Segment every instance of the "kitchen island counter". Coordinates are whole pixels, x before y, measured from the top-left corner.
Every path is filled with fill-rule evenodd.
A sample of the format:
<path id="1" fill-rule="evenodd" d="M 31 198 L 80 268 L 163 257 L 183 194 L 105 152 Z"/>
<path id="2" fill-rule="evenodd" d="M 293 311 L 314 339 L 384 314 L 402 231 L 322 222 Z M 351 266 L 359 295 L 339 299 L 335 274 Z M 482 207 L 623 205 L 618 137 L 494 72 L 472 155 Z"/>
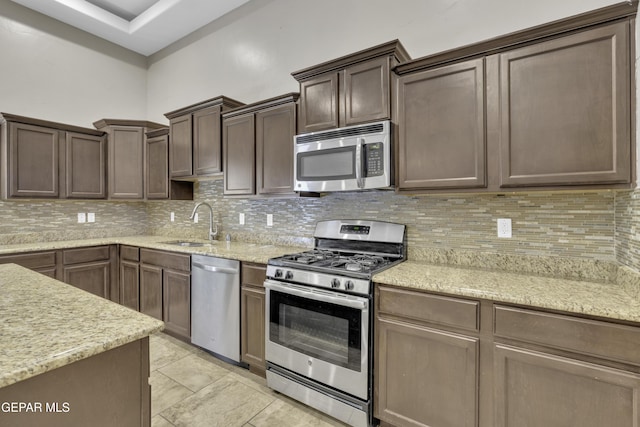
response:
<path id="1" fill-rule="evenodd" d="M 162 322 L 76 288 L 14 264 L 0 265 L 0 311 L 2 319 L 0 323 L 0 388 L 19 382 L 141 339 L 164 328 Z"/>

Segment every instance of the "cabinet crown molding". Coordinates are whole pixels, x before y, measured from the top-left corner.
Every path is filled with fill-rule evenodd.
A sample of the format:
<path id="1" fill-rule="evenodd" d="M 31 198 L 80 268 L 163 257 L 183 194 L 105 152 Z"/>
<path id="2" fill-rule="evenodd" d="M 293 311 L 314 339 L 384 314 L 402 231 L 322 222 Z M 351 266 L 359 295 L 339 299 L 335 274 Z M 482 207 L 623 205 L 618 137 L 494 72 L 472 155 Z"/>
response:
<path id="1" fill-rule="evenodd" d="M 109 126 L 127 126 L 144 127 L 150 129 L 156 129 L 166 127 L 166 125 L 148 121 L 144 120 L 115 119 L 104 118 L 93 123 L 93 126 L 97 129 L 102 129 Z"/>
<path id="2" fill-rule="evenodd" d="M 541 41 L 541 39 L 553 37 L 572 31 L 578 31 L 593 26 L 607 23 L 618 20 L 631 18 L 636 15 L 638 7 L 638 0 L 629 0 L 587 12 L 518 31 L 461 47 L 414 59 L 400 64 L 393 69 L 396 74 L 401 75 L 446 64 L 489 55 L 512 49 L 524 44 Z"/>
<path id="3" fill-rule="evenodd" d="M 291 102 L 295 103 L 299 97 L 299 93 L 295 92 L 252 103 L 229 110 L 222 114 L 223 119 L 243 114 L 257 111 Z"/>
<path id="4" fill-rule="evenodd" d="M 351 54 L 329 61 L 291 73 L 294 78 L 299 82 L 303 81 L 317 75 L 328 72 L 341 70 L 351 65 L 372 59 L 385 56 L 394 56 L 399 64 L 411 60 L 410 56 L 400 41 L 398 39 L 385 43 Z"/>
<path id="5" fill-rule="evenodd" d="M 224 96 L 220 96 L 213 98 L 190 105 L 164 114 L 166 118 L 171 119 L 187 114 L 189 114 L 205 108 L 217 106 L 221 106 L 222 110 L 225 111 L 229 109 L 236 108 L 245 105 L 244 103 Z"/>
<path id="6" fill-rule="evenodd" d="M 0 112 L 0 123 L 7 122 L 11 122 L 46 127 L 64 131 L 74 132 L 97 136 L 102 136 L 106 133 L 95 129 L 87 128 L 56 122 L 49 121 L 12 114 L 8 113 Z"/>

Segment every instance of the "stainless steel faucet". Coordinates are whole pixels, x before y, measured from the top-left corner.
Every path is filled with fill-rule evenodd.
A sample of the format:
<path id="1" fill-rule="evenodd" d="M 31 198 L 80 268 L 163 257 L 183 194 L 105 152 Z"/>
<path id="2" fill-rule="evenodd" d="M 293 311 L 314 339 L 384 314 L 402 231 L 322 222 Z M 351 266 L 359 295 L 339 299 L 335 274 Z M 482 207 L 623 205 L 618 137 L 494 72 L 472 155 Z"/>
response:
<path id="1" fill-rule="evenodd" d="M 218 233 L 217 226 L 218 225 L 214 225 L 213 220 L 213 211 L 212 206 L 205 202 L 200 202 L 195 205 L 195 206 L 190 217 L 190 219 L 194 219 L 197 209 L 202 205 L 206 205 L 209 209 L 210 216 L 209 233 L 209 240 L 215 240 L 216 237 Z"/>

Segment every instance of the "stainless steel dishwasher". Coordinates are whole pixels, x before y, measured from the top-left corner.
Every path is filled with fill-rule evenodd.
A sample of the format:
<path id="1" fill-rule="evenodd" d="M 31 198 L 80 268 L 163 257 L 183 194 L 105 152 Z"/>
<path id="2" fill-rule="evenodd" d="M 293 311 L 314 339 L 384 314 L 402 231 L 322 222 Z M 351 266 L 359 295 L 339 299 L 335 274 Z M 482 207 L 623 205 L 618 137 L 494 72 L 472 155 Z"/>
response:
<path id="1" fill-rule="evenodd" d="M 191 321 L 191 343 L 236 362 L 240 362 L 240 265 L 239 261 L 200 255 L 192 255 L 192 262 Z"/>

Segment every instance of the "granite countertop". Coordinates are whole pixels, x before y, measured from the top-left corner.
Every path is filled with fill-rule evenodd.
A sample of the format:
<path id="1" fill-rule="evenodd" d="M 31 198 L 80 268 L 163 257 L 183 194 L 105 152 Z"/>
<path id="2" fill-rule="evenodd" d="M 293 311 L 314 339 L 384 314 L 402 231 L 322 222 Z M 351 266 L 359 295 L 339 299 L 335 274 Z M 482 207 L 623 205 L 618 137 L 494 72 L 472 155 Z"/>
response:
<path id="1" fill-rule="evenodd" d="M 304 249 L 298 246 L 283 246 L 268 244 L 249 243 L 237 241 L 215 241 L 191 239 L 183 239 L 192 242 L 204 243 L 202 247 L 185 247 L 167 243 L 182 240 L 178 238 L 163 236 L 128 236 L 124 237 L 90 238 L 90 239 L 4 245 L 0 245 L 0 255 L 81 247 L 114 244 L 121 244 L 182 253 L 207 255 L 230 259 L 235 259 L 240 261 L 266 264 L 269 259 L 291 253 L 297 253 Z"/>
<path id="2" fill-rule="evenodd" d="M 9 385 L 140 339 L 163 329 L 164 324 L 160 321 L 89 293 L 14 264 L 0 265 L 0 342 L 0 388 Z"/>
<path id="3" fill-rule="evenodd" d="M 628 287 L 619 283 L 599 282 L 548 277 L 531 273 L 519 273 L 467 267 L 450 266 L 414 261 L 405 261 L 399 265 L 375 275 L 373 280 L 378 283 L 473 298 L 489 299 L 495 301 L 569 312 L 577 314 L 636 322 L 640 322 L 640 277 L 637 273 L 627 274 L 624 282 L 632 282 Z M 139 236 L 116 237 L 54 242 L 0 245 L 0 255 L 26 252 L 111 244 L 121 244 L 175 252 L 207 255 L 249 262 L 266 264 L 269 259 L 291 253 L 295 253 L 305 249 L 299 246 L 285 246 L 234 241 L 230 242 L 184 239 L 204 243 L 203 247 L 183 247 L 166 243 L 179 240 L 173 236 Z"/>
<path id="4" fill-rule="evenodd" d="M 635 322 L 640 322 L 640 299 L 623 286 L 615 283 L 600 283 L 538 276 L 534 275 L 435 265 L 411 261 L 406 261 L 398 265 L 375 275 L 373 280 L 377 283 L 472 298 L 485 299 L 501 302 L 568 312 L 572 313 Z"/>

